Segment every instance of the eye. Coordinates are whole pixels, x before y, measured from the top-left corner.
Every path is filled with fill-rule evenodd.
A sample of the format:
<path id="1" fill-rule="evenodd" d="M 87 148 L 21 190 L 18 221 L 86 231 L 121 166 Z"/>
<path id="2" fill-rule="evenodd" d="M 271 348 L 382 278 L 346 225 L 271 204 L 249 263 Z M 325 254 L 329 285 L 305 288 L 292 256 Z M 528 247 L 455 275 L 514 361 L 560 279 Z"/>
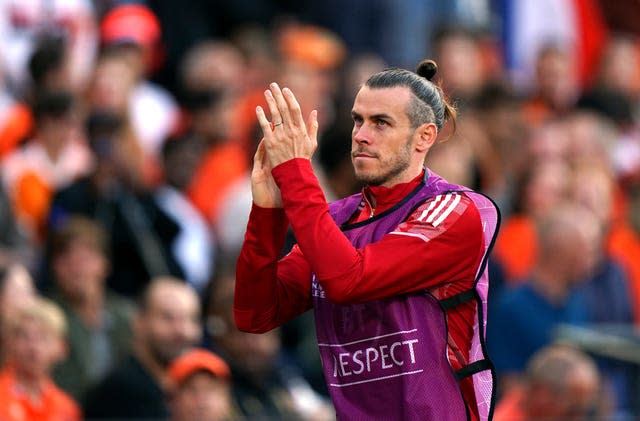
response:
<path id="1" fill-rule="evenodd" d="M 388 122 L 385 120 L 381 119 L 377 119 L 375 122 L 377 127 L 383 127 L 388 125 Z"/>
<path id="2" fill-rule="evenodd" d="M 355 125 L 358 126 L 362 125 L 363 121 L 362 117 L 358 116 L 353 116 L 352 118 Z"/>

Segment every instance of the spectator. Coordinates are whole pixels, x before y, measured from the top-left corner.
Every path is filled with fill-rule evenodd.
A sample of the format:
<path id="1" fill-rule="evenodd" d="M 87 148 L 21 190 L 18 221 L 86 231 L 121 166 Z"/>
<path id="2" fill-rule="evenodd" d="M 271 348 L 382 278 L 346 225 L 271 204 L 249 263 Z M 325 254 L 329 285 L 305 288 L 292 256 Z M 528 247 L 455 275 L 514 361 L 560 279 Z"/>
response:
<path id="1" fill-rule="evenodd" d="M 6 76 L 14 92 L 19 96 L 23 94 L 28 84 L 28 61 L 43 33 L 52 34 L 63 39 L 69 47 L 66 60 L 69 79 L 73 91 L 82 90 L 89 77 L 97 44 L 96 19 L 94 13 L 94 2 L 87 0 L 57 0 L 46 3 L 35 0 L 3 0 L 0 4 L 0 60 L 6 68 Z"/>
<path id="2" fill-rule="evenodd" d="M 478 94 L 488 80 L 488 71 L 482 59 L 482 52 L 479 33 L 469 28 L 462 26 L 450 25 L 441 28 L 433 34 L 434 57 L 439 66 L 439 74 L 442 78 L 443 88 L 454 99 L 459 102 L 458 106 L 464 106 Z"/>
<path id="3" fill-rule="evenodd" d="M 107 234 L 97 223 L 83 216 L 72 216 L 53 233 L 51 267 L 54 280 L 53 298 L 64 310 L 68 324 L 69 352 L 66 359 L 56 366 L 54 373 L 55 382 L 79 401 L 88 387 L 99 380 L 129 351 L 131 338 L 130 319 L 133 308 L 131 303 L 107 290 L 106 281 L 109 269 Z"/>
<path id="4" fill-rule="evenodd" d="M 550 43 L 540 48 L 535 61 L 535 74 L 533 86 L 523 106 L 524 119 L 530 127 L 538 127 L 544 123 L 571 110 L 578 100 L 579 92 L 578 76 L 575 68 L 576 64 L 572 52 L 568 47 Z"/>
<path id="5" fill-rule="evenodd" d="M 156 156 L 151 156 L 145 150 L 140 135 L 134 126 L 130 110 L 131 99 L 138 83 L 138 76 L 136 67 L 129 59 L 126 48 L 106 48 L 101 51 L 96 63 L 89 88 L 87 92 L 87 102 L 88 114 L 99 112 L 108 112 L 116 115 L 122 120 L 122 131 L 127 143 L 129 150 L 127 158 L 130 169 L 135 178 L 136 183 L 147 186 L 151 183 L 150 177 L 156 177 L 152 180 L 156 183 L 159 176 Z"/>
<path id="6" fill-rule="evenodd" d="M 225 42 L 203 41 L 192 48 L 186 55 L 181 66 L 181 88 L 183 92 L 183 105 L 188 117 L 188 123 L 185 129 L 187 134 L 203 147 L 200 162 L 196 165 L 194 174 L 186 188 L 187 196 L 210 224 L 215 224 L 225 192 L 239 180 L 243 180 L 249 170 L 245 146 L 237 136 L 238 131 L 235 122 L 235 116 L 238 99 L 242 93 L 239 76 L 244 72 L 244 62 L 238 49 L 231 44 Z"/>
<path id="7" fill-rule="evenodd" d="M 162 150 L 162 156 L 165 182 L 155 191 L 154 195 L 159 207 L 179 225 L 179 231 L 171 246 L 173 257 L 180 266 L 185 276 L 186 281 L 194 287 L 199 294 L 203 295 L 205 288 L 213 273 L 216 254 L 214 236 L 206 220 L 188 199 L 184 191 L 192 178 L 195 167 L 201 156 L 198 152 L 199 148 L 192 144 L 198 140 L 190 137 L 166 140 Z"/>
<path id="8" fill-rule="evenodd" d="M 63 89 L 75 93 L 70 79 L 71 71 L 68 52 L 69 48 L 66 39 L 58 34 L 52 33 L 50 34 L 44 33 L 37 41 L 35 48 L 28 61 L 28 72 L 31 79 L 30 90 L 27 94 L 27 100 L 32 101 L 39 92 L 47 90 Z"/>
<path id="9" fill-rule="evenodd" d="M 614 183 L 611 173 L 606 167 L 588 162 L 583 162 L 574 168 L 569 192 L 576 203 L 585 207 L 596 216 L 595 225 L 596 229 L 587 231 L 591 234 L 583 253 L 582 260 L 586 266 L 587 278 L 576 287 L 577 293 L 581 295 L 585 305 L 586 321 L 596 326 L 632 326 L 634 319 L 634 309 L 638 304 L 633 295 L 634 288 L 629 275 L 607 250 L 607 238 L 612 222 Z M 635 393 L 635 366 L 626 362 L 602 358 L 596 360 L 604 383 L 608 391 L 612 392 L 612 405 L 621 413 L 632 409 L 632 400 Z"/>
<path id="10" fill-rule="evenodd" d="M 548 160 L 538 163 L 529 163 L 529 167 L 519 178 L 516 182 L 512 208 L 513 212 L 504 222 L 499 233 L 493 254 L 504 270 L 507 283 L 513 284 L 522 282 L 530 273 L 536 261 L 538 250 L 538 241 L 535 223 L 536 219 L 548 212 L 566 198 L 568 190 L 568 182 L 571 172 L 566 162 L 557 160 Z"/>
<path id="11" fill-rule="evenodd" d="M 485 133 L 489 147 L 484 150 L 476 150 L 477 162 L 477 183 L 481 190 L 497 202 L 503 218 L 509 215 L 512 210 L 509 203 L 514 188 L 512 180 L 518 177 L 527 163 L 527 154 L 523 153 L 528 139 L 528 134 L 522 117 L 521 102 L 509 84 L 500 81 L 486 84 L 475 98 L 472 105 L 472 113 L 477 119 L 478 125 L 477 130 Z"/>
<path id="12" fill-rule="evenodd" d="M 209 351 L 202 349 L 195 349 L 185 353 L 172 362 L 168 370 L 168 376 L 170 381 L 169 404 L 172 421 L 226 421 L 237 418 L 233 415 L 233 407 L 230 388 L 230 372 L 226 363 L 216 355 Z"/>
<path id="13" fill-rule="evenodd" d="M 137 174 L 130 164 L 130 145 L 123 130 L 122 118 L 109 112 L 95 112 L 88 118 L 87 125 L 89 143 L 96 160 L 96 167 L 92 173 L 57 192 L 54 197 L 50 218 L 51 228 L 56 229 L 70 214 L 79 214 L 96 219 L 111 236 L 109 248 L 111 263 L 111 272 L 107 285 L 114 291 L 130 297 L 136 296 L 152 277 L 170 274 L 181 277 L 183 272 L 173 258 L 170 247 L 179 231 L 178 224 L 159 207 L 151 194 L 137 182 Z"/>
<path id="14" fill-rule="evenodd" d="M 36 298 L 24 306 L 17 308 L 9 314 L 2 328 L 2 335 L 5 348 L 5 359 L 0 375 L 0 419 L 8 421 L 72 421 L 81 419 L 80 409 L 73 399 L 55 385 L 49 375 L 55 363 L 63 358 L 65 351 L 65 342 L 66 326 L 63 312 L 54 304 L 45 298 Z"/>
<path id="15" fill-rule="evenodd" d="M 238 140 L 230 137 L 232 124 L 230 112 L 234 100 L 230 92 L 223 90 L 193 91 L 190 107 L 191 121 L 189 135 L 204 147 L 200 161 L 196 166 L 194 174 L 186 189 L 189 198 L 209 223 L 215 225 L 218 218 L 224 195 L 234 183 L 244 178 L 249 171 L 247 157 L 244 147 Z"/>
<path id="16" fill-rule="evenodd" d="M 333 410 L 327 400 L 316 393 L 299 373 L 297 368 L 290 364 L 284 356 L 281 347 L 281 334 L 278 329 L 259 335 L 242 332 L 235 327 L 232 310 L 234 285 L 235 281 L 232 273 L 224 272 L 213 281 L 207 313 L 207 326 L 212 342 L 213 349 L 229 363 L 233 379 L 232 386 L 234 400 L 243 416 L 253 419 L 263 417 L 275 419 L 298 420 L 312 420 L 325 421 L 334 417 Z"/>
<path id="17" fill-rule="evenodd" d="M 441 28 L 434 33 L 434 51 L 440 68 L 439 72 L 445 92 L 453 98 L 460 112 L 465 114 L 465 118 L 456 122 L 455 130 L 446 131 L 439 137 L 448 141 L 435 144 L 427 157 L 426 166 L 450 182 L 463 185 L 490 195 L 499 195 L 504 182 L 498 173 L 501 169 L 499 146 L 492 141 L 490 132 L 482 125 L 481 112 L 489 110 L 489 106 L 482 110 L 476 99 L 483 95 L 492 73 L 486 54 L 481 32 L 463 26 L 449 25 Z M 508 128 L 507 123 L 501 127 Z"/>
<path id="18" fill-rule="evenodd" d="M 164 88 L 148 80 L 162 64 L 162 45 L 160 24 L 156 16 L 150 8 L 141 4 L 120 4 L 108 12 L 102 20 L 100 26 L 100 38 L 103 49 L 109 50 L 109 54 L 120 56 L 131 66 L 134 82 L 129 91 L 124 111 L 145 158 L 145 181 L 153 185 L 158 182 L 157 169 L 147 162 L 153 161 L 153 165 L 157 164 L 162 143 L 174 130 L 178 122 L 178 107 L 172 95 Z"/>
<path id="19" fill-rule="evenodd" d="M 224 40 L 205 40 L 193 45 L 183 57 L 180 66 L 180 80 L 181 88 L 188 91 L 194 91 L 212 89 L 229 89 L 236 94 L 243 92 L 245 88 L 244 80 L 245 60 L 239 49 L 229 42 Z"/>
<path id="20" fill-rule="evenodd" d="M 263 87 L 279 73 L 280 59 L 276 50 L 277 46 L 273 39 L 275 31 L 254 24 L 241 26 L 231 39 L 231 40 L 245 58 L 241 81 L 242 91 L 234 115 L 234 132 L 246 148 L 247 158 L 252 159 L 255 145 L 258 135 L 257 122 L 253 111 L 257 105 L 264 104 Z"/>
<path id="21" fill-rule="evenodd" d="M 0 122 L 0 158 L 13 151 L 30 137 L 34 129 L 33 113 L 30 108 L 37 98 L 38 93 L 47 91 L 64 90 L 75 93 L 73 83 L 71 82 L 72 72 L 69 60 L 69 49 L 66 43 L 66 39 L 59 34 L 45 33 L 40 36 L 28 61 L 28 73 L 30 77 L 30 84 L 24 86 L 23 98 L 15 98 L 5 86 L 0 95 L 0 108 L 2 116 Z"/>
<path id="22" fill-rule="evenodd" d="M 336 118 L 336 112 L 333 97 L 337 95 L 338 87 L 337 71 L 344 62 L 348 53 L 344 40 L 326 28 L 290 22 L 279 27 L 275 38 L 276 46 L 281 55 L 281 66 L 278 77 L 281 84 L 288 87 L 297 93 L 302 109 L 310 109 L 317 108 L 320 127 L 330 126 Z"/>
<path id="23" fill-rule="evenodd" d="M 593 221 L 594 229 L 587 232 L 592 236 L 586 242 L 589 246 L 585 249 L 581 260 L 585 266 L 588 280 L 577 287 L 585 295 L 589 321 L 595 323 L 632 324 L 634 316 L 634 307 L 640 303 L 633 301 L 628 277 L 618 262 L 613 259 L 606 249 L 606 236 L 609 231 L 612 221 L 612 207 L 615 185 L 611 174 L 606 167 L 583 163 L 574 168 L 570 183 L 569 193 L 574 203 L 584 207 L 597 218 L 588 219 Z"/>
<path id="24" fill-rule="evenodd" d="M 91 156 L 86 146 L 79 137 L 74 114 L 74 100 L 70 93 L 65 91 L 47 91 L 40 93 L 34 105 L 35 127 L 35 136 L 25 147 L 15 151 L 2 162 L 2 173 L 7 191 L 12 201 L 17 220 L 36 244 L 44 238 L 46 221 L 54 191 L 64 187 L 89 171 L 91 167 Z"/>
<path id="25" fill-rule="evenodd" d="M 526 361 L 537 351 L 551 342 L 554 328 L 561 323 L 584 323 L 587 317 L 585 303 L 575 292 L 576 285 L 584 279 L 592 268 L 583 258 L 590 245 L 589 240 L 593 238 L 591 231 L 598 229 L 598 222 L 594 215 L 584 208 L 569 204 L 562 204 L 554 207 L 537 221 L 538 231 L 537 235 L 539 247 L 534 267 L 527 280 L 523 283 L 505 290 L 498 296 L 491 324 L 488 325 L 488 335 L 487 344 L 498 374 L 506 391 L 511 383 L 520 377 L 525 367 Z"/>
<path id="26" fill-rule="evenodd" d="M 613 35 L 608 41 L 602 54 L 593 87 L 597 90 L 608 90 L 622 94 L 635 104 L 640 100 L 640 74 L 639 70 L 640 60 L 640 54 L 638 50 L 638 40 L 633 36 L 622 33 L 618 33 Z"/>
<path id="27" fill-rule="evenodd" d="M 599 409 L 601 402 L 600 395 L 600 379 L 597 367 L 592 359 L 587 355 L 577 350 L 567 347 L 555 345 L 551 345 L 542 349 L 532 356 L 528 363 L 524 381 L 522 386 L 512 390 L 500 400 L 495 412 L 494 421 L 561 420 L 607 419 Z M 604 418 L 595 418 L 599 415 Z"/>
<path id="28" fill-rule="evenodd" d="M 161 419 L 168 416 L 164 388 L 167 382 L 167 369 L 171 361 L 198 343 L 201 335 L 199 323 L 199 302 L 196 292 L 181 280 L 173 278 L 161 277 L 153 280 L 145 290 L 133 319 L 133 330 L 134 336 L 132 353 L 118 365 L 100 382 L 88 391 L 84 403 L 85 414 L 88 419 Z"/>
<path id="29" fill-rule="evenodd" d="M 577 80 L 582 86 L 586 86 L 591 80 L 608 33 L 601 6 L 610 2 L 591 0 L 561 1 L 552 0 L 502 0 L 499 6 L 494 2 L 495 9 L 499 10 L 502 27 L 503 54 L 514 82 L 521 91 L 530 88 L 534 77 L 536 59 L 541 51 L 551 43 L 560 47 L 572 56 L 572 78 Z M 616 8 L 621 3 L 616 2 Z"/>

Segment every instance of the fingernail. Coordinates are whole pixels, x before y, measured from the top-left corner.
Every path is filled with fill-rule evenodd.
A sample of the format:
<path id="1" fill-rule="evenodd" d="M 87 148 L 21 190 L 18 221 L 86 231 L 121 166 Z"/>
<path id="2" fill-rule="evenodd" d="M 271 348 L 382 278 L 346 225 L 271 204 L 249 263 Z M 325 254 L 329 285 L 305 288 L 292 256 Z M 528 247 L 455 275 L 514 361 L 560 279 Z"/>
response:
<path id="1" fill-rule="evenodd" d="M 273 88 L 277 88 L 278 87 L 277 83 L 273 82 L 270 86 Z"/>

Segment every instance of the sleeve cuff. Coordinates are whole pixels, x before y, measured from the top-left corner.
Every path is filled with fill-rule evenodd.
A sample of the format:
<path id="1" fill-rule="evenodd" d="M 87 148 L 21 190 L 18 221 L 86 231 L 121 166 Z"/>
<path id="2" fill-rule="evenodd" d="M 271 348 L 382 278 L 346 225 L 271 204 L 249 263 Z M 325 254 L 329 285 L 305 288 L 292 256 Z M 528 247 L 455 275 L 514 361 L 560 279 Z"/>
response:
<path id="1" fill-rule="evenodd" d="M 306 179 L 310 176 L 314 175 L 310 159 L 300 158 L 294 158 L 278 165 L 272 169 L 272 174 L 277 184 L 286 183 L 291 180 L 302 177 Z"/>

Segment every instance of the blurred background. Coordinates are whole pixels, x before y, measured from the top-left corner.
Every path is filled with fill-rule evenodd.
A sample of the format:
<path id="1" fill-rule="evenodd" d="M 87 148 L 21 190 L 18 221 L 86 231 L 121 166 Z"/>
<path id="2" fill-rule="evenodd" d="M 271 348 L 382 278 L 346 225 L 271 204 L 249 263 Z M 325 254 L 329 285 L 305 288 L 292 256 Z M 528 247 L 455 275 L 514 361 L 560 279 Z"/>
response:
<path id="1" fill-rule="evenodd" d="M 356 91 L 369 75 L 387 67 L 415 68 L 425 56 L 438 61 L 437 80 L 460 111 L 456 130 L 447 129 L 427 158 L 427 166 L 449 180 L 483 192 L 494 199 L 502 211 L 502 226 L 489 264 L 492 292 L 489 301 L 488 349 L 498 376 L 496 420 L 563 419 L 631 420 L 640 416 L 640 25 L 640 3 L 633 0 L 181 0 L 0 0 L 0 400 L 0 419 L 108 419 L 239 420 L 243 419 L 332 420 L 334 416 L 324 383 L 310 314 L 265 335 L 243 334 L 234 327 L 231 311 L 235 265 L 251 205 L 250 170 L 260 131 L 253 111 L 272 80 L 295 91 L 304 112 L 319 110 L 320 132 L 314 166 L 329 201 L 359 191 L 350 164 L 351 105 Z M 173 367 L 177 357 L 196 347 L 206 350 Z M 50 334 L 57 347 L 38 339 Z"/>

